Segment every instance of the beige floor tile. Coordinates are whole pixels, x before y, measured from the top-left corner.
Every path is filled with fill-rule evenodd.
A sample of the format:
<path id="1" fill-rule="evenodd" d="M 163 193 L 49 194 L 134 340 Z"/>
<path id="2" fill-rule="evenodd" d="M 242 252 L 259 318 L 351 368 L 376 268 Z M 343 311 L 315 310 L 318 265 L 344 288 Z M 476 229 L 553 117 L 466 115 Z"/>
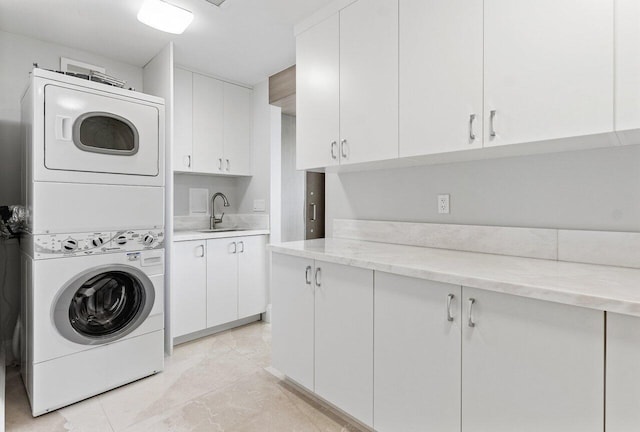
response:
<path id="1" fill-rule="evenodd" d="M 256 362 L 263 367 L 267 367 L 271 365 L 271 332 L 270 325 L 266 325 L 262 323 L 255 323 L 223 333 L 219 335 L 219 340 L 250 359 Z"/>
<path id="2" fill-rule="evenodd" d="M 6 432 L 113 432 L 108 420 L 97 399 L 93 398 L 36 418 L 32 417 L 26 392 L 16 368 L 11 367 L 6 385 L 6 403 L 5 407 L 6 421 Z"/>
<path id="3" fill-rule="evenodd" d="M 262 369 L 270 364 L 271 325 L 257 323 L 175 347 L 173 356 L 166 359 L 164 372 L 35 419 L 31 415 L 25 391 L 16 369 L 10 370 L 7 380 L 6 408 L 7 412 L 7 432 L 248 432 L 252 431 L 269 432 L 360 432 L 331 410 L 309 398 Z"/>
<path id="4" fill-rule="evenodd" d="M 305 414 L 318 429 L 323 432 L 363 432 L 362 428 L 352 424 L 346 419 L 338 414 L 331 408 L 318 402 L 301 392 L 291 385 L 283 381 L 279 381 L 278 384 L 281 388 L 283 392 L 299 410 Z"/>
<path id="5" fill-rule="evenodd" d="M 261 370 L 260 366 L 228 347 L 219 345 L 207 350 L 196 344 L 190 344 L 183 347 L 178 347 L 174 352 L 174 356 L 168 361 L 164 372 L 151 377 L 104 394 L 99 399 L 115 431 L 119 432 L 131 425 L 163 413 L 167 410 L 195 398 L 225 386 L 237 380 Z M 209 341 L 203 341 L 204 346 L 208 345 Z"/>
<path id="6" fill-rule="evenodd" d="M 235 431 L 239 424 L 245 423 L 251 419 L 267 412 L 292 410 L 299 412 L 283 393 L 277 384 L 277 380 L 265 371 L 261 371 L 222 388 L 193 400 L 162 415 L 146 420 L 126 429 L 126 432 L 155 432 L 170 431 L 174 432 L 191 431 Z M 306 419 L 308 425 L 313 428 L 311 423 Z"/>

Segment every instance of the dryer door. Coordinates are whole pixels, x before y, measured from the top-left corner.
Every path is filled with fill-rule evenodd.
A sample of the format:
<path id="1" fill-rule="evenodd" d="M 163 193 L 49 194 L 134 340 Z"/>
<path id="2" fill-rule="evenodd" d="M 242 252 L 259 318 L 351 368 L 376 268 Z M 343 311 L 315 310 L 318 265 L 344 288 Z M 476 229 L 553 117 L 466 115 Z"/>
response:
<path id="1" fill-rule="evenodd" d="M 138 101 L 47 84 L 45 90 L 45 165 L 48 170 L 55 170 L 149 176 L 157 176 L 159 172 L 159 112 L 157 107 Z"/>
<path id="2" fill-rule="evenodd" d="M 72 342 L 88 345 L 99 345 L 117 340 L 136 330 L 149 315 L 155 299 L 155 292 L 151 280 L 140 270 L 134 267 L 123 265 L 109 265 L 88 270 L 70 281 L 60 293 L 53 306 L 53 321 L 61 335 Z"/>

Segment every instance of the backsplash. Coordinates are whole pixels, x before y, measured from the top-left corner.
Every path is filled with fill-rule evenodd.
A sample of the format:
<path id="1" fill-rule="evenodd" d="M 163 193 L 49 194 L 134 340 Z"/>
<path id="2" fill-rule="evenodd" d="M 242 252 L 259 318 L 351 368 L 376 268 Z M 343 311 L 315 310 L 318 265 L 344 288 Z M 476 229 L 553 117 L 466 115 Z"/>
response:
<path id="1" fill-rule="evenodd" d="M 630 232 L 619 232 L 506 227 L 490 226 L 442 224 L 342 219 L 333 219 L 333 238 L 340 238 L 424 247 L 544 259 L 625 267 L 640 268 L 640 233 Z"/>
<path id="2" fill-rule="evenodd" d="M 265 214 L 225 214 L 222 222 L 215 225 L 220 228 L 269 229 L 270 223 L 269 216 Z M 181 231 L 203 229 L 208 229 L 210 222 L 209 216 L 174 216 L 174 231 Z"/>

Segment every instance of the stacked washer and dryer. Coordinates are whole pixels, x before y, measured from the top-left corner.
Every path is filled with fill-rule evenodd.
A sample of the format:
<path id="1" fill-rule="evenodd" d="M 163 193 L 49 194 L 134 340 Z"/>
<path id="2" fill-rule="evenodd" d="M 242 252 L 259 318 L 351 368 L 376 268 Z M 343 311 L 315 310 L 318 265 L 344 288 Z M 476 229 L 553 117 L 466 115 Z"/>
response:
<path id="1" fill-rule="evenodd" d="M 22 374 L 34 417 L 161 371 L 164 363 L 164 103 L 164 99 L 35 68 L 22 101 L 23 165 L 23 201 L 27 209 L 27 233 L 22 240 Z"/>

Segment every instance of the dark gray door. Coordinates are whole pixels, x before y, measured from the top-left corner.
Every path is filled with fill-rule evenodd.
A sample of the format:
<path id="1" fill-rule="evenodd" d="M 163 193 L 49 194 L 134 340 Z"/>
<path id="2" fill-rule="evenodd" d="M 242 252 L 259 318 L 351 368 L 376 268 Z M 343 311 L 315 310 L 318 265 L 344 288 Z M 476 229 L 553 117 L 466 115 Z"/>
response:
<path id="1" fill-rule="evenodd" d="M 325 173 L 306 172 L 305 219 L 305 240 L 324 238 L 325 236 Z"/>

